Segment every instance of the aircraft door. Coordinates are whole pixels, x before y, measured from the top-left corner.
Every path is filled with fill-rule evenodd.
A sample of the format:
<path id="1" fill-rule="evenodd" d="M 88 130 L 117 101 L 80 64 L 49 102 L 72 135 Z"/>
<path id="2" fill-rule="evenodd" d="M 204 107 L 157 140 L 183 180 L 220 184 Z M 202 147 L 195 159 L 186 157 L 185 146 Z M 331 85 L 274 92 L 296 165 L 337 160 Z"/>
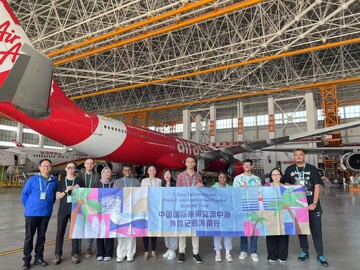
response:
<path id="1" fill-rule="evenodd" d="M 89 117 L 91 121 L 91 133 L 97 135 L 102 135 L 102 131 L 101 118 L 99 116 L 91 114 Z"/>
<path id="2" fill-rule="evenodd" d="M 17 166 L 19 166 L 26 165 L 27 153 L 28 152 L 20 152 L 20 154 L 17 162 L 18 162 Z"/>

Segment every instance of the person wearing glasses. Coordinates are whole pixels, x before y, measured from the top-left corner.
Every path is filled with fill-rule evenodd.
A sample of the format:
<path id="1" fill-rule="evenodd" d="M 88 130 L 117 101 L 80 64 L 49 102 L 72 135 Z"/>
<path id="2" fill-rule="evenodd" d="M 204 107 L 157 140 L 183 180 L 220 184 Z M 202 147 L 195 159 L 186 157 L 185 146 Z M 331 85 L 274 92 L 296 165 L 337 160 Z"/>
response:
<path id="1" fill-rule="evenodd" d="M 267 258 L 270 264 L 276 263 L 277 259 L 281 263 L 286 263 L 286 262 L 288 255 L 289 236 L 287 235 L 273 235 L 269 236 L 266 236 L 266 243 L 268 254 Z M 270 175 L 270 181 L 269 186 L 273 186 L 276 187 L 280 186 L 284 184 L 283 174 L 282 173 L 278 168 L 275 168 L 271 170 Z"/>
<path id="2" fill-rule="evenodd" d="M 89 158 L 85 160 L 84 165 L 84 169 L 81 170 L 78 175 L 82 181 L 83 186 L 81 187 L 86 188 L 93 188 L 96 186 L 100 179 L 100 174 L 97 173 L 94 169 L 94 167 L 95 163 L 93 158 Z M 87 241 L 86 258 L 89 258 L 93 256 L 92 248 L 94 240 L 93 238 L 88 238 Z M 80 245 L 78 254 L 79 253 L 80 255 L 80 251 L 81 245 Z"/>
<path id="3" fill-rule="evenodd" d="M 75 176 L 76 164 L 74 161 L 69 161 L 65 167 L 66 175 L 58 182 L 56 194 L 56 199 L 60 201 L 58 212 L 57 223 L 57 229 L 55 249 L 55 257 L 53 261 L 53 264 L 57 265 L 61 263 L 61 258 L 63 254 L 63 248 L 64 238 L 66 230 L 67 225 L 71 218 L 72 202 L 72 189 L 78 188 L 82 186 L 81 178 Z M 80 258 L 78 253 L 77 253 L 79 249 L 80 239 L 72 239 L 71 242 L 72 249 L 71 250 L 72 260 L 74 264 L 80 263 Z"/>
<path id="4" fill-rule="evenodd" d="M 118 239 L 117 254 L 117 260 L 115 260 L 119 263 L 123 262 L 126 256 L 128 262 L 130 262 L 134 261 L 134 257 L 136 250 L 136 238 L 134 237 L 120 237 L 116 239 Z M 118 188 L 127 187 L 140 187 L 140 183 L 138 179 L 132 177 L 132 166 L 128 164 L 124 164 L 123 167 L 122 171 L 123 177 L 116 180 L 114 186 L 114 187 Z"/>
<path id="5" fill-rule="evenodd" d="M 30 269 L 31 255 L 33 248 L 33 239 L 36 231 L 37 233 L 37 238 L 35 246 L 35 257 L 34 264 L 44 266 L 49 265 L 43 258 L 45 239 L 46 241 L 46 233 L 49 221 L 52 214 L 56 191 L 58 182 L 55 176 L 51 175 L 52 163 L 49 159 L 44 159 L 39 162 L 39 169 L 40 173 L 29 178 L 26 182 L 21 194 L 22 203 L 25 209 L 24 213 L 25 219 L 25 238 L 23 252 L 24 256 L 23 259 L 24 263 L 21 269 L 26 270 Z"/>

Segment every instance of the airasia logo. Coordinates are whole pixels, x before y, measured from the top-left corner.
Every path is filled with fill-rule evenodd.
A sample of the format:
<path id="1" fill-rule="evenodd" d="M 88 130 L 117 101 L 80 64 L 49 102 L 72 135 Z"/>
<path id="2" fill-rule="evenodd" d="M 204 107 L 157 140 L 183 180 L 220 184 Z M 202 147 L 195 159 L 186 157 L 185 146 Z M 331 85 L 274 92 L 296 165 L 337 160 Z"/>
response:
<path id="1" fill-rule="evenodd" d="M 190 155 L 197 156 L 203 153 L 211 151 L 212 149 L 206 146 L 198 144 L 188 141 L 182 140 L 178 138 L 175 138 L 175 139 L 177 143 L 177 149 L 179 153 Z"/>
<path id="2" fill-rule="evenodd" d="M 0 51 L 0 65 L 4 63 L 4 62 L 9 56 L 11 59 L 12 63 L 14 63 L 19 55 L 20 50 L 22 46 L 22 45 L 20 41 L 21 37 L 15 34 L 15 30 L 9 29 L 10 27 L 10 21 L 6 21 L 1 24 L 0 25 L 0 42 L 2 42 L 10 46 L 5 46 L 9 50 Z"/>

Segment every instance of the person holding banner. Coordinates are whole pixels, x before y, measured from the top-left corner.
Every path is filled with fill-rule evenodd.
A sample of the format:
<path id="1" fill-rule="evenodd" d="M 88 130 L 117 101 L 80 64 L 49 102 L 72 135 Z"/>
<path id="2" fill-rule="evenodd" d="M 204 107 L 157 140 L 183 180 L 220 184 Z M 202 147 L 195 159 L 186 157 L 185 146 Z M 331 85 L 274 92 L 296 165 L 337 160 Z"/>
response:
<path id="1" fill-rule="evenodd" d="M 98 238 L 97 241 L 97 261 L 104 261 L 106 262 L 111 260 L 112 258 L 114 247 L 114 239 L 112 238 Z M 111 188 L 115 185 L 111 178 L 112 174 L 112 170 L 108 167 L 104 167 L 101 172 L 101 177 L 100 181 L 96 184 L 95 188 Z"/>
<path id="2" fill-rule="evenodd" d="M 305 188 L 307 197 L 309 213 L 309 223 L 314 246 L 317 253 L 317 259 L 320 264 L 325 267 L 328 267 L 329 265 L 323 253 L 322 230 L 321 215 L 322 217 L 322 209 L 320 203 L 320 194 L 322 181 L 319 172 L 315 166 L 305 163 L 305 152 L 301 149 L 296 149 L 294 152 L 294 156 L 295 164 L 288 166 L 285 172 L 284 178 L 284 182 L 292 185 L 303 185 Z M 309 259 L 309 247 L 307 235 L 298 235 L 302 251 L 298 258 L 298 261 L 305 261 Z"/>
<path id="3" fill-rule="evenodd" d="M 276 263 L 276 260 L 279 260 L 280 263 L 286 263 L 287 258 L 288 256 L 289 236 L 287 235 L 272 235 L 270 236 L 266 236 L 266 243 L 268 255 L 267 258 L 270 264 L 271 263 Z M 282 173 L 278 168 L 275 168 L 271 170 L 270 175 L 270 186 L 279 186 L 284 184 L 284 181 Z"/>
<path id="4" fill-rule="evenodd" d="M 119 263 L 124 261 L 125 257 L 126 257 L 128 262 L 130 262 L 134 261 L 134 257 L 136 250 L 136 238 L 134 237 L 120 237 L 116 239 L 118 239 L 117 254 L 117 260 L 115 260 Z M 118 188 L 125 187 L 140 187 L 140 183 L 138 179 L 132 177 L 132 166 L 128 164 L 124 164 L 122 169 L 123 177 L 116 180 L 114 186 L 114 187 Z"/>
<path id="5" fill-rule="evenodd" d="M 48 159 L 44 159 L 39 162 L 39 168 L 40 174 L 37 174 L 31 177 L 27 180 L 22 192 L 21 199 L 24 207 L 25 225 L 25 237 L 23 251 L 24 256 L 23 259 L 24 263 L 21 269 L 26 270 L 30 269 L 31 254 L 33 249 L 33 239 L 36 231 L 37 233 L 37 238 L 35 246 L 35 257 L 34 264 L 36 265 L 47 266 L 48 264 L 43 258 L 45 239 L 46 241 L 46 233 L 48 225 L 53 209 L 53 205 L 56 199 L 55 196 L 58 180 L 55 176 L 51 175 L 52 162 Z"/>
<path id="6" fill-rule="evenodd" d="M 190 186 L 199 187 L 203 187 L 202 179 L 200 174 L 195 171 L 196 160 L 193 156 L 188 156 L 185 161 L 186 170 L 178 174 L 176 185 L 178 187 L 186 187 Z M 197 263 L 201 264 L 202 260 L 199 254 L 199 237 L 193 235 L 192 240 L 193 254 L 193 258 Z M 186 237 L 179 237 L 179 252 L 178 263 L 184 263 L 185 259 Z"/>
<path id="7" fill-rule="evenodd" d="M 156 178 L 156 167 L 153 165 L 148 165 L 147 170 L 148 178 L 143 179 L 141 183 L 141 187 L 161 187 L 161 180 L 158 178 Z M 146 262 L 149 258 L 149 238 L 151 241 L 151 255 L 154 260 L 158 259 L 157 255 L 156 254 L 156 249 L 157 237 L 143 237 L 144 252 L 144 256 L 143 258 Z"/>
<path id="8" fill-rule="evenodd" d="M 166 253 L 163 254 L 163 257 L 169 259 L 167 260 L 172 260 L 176 258 L 176 250 L 178 246 L 178 241 L 177 237 L 166 237 L 164 238 L 165 242 L 165 246 L 167 249 Z M 161 186 L 164 187 L 175 187 L 176 185 L 176 181 L 177 180 L 173 179 L 171 171 L 169 169 L 165 169 L 163 172 L 162 177 L 162 181 Z"/>
<path id="9" fill-rule="evenodd" d="M 66 172 L 66 176 L 59 181 L 57 187 L 56 195 L 56 199 L 60 201 L 58 212 L 57 223 L 57 229 L 55 249 L 55 257 L 53 261 L 54 264 L 57 265 L 61 263 L 61 258 L 63 254 L 63 246 L 65 233 L 68 221 L 71 219 L 72 203 L 72 191 L 74 188 L 78 188 L 82 186 L 81 178 L 75 176 L 76 164 L 73 160 L 67 163 L 65 168 Z M 80 258 L 78 252 L 80 243 L 80 239 L 72 239 L 71 242 L 72 248 L 71 252 L 72 258 L 73 263 L 76 264 L 80 262 Z"/>
<path id="10" fill-rule="evenodd" d="M 261 180 L 259 177 L 252 174 L 252 169 L 253 161 L 249 159 L 244 159 L 243 164 L 244 173 L 243 173 L 239 175 L 234 178 L 233 187 L 260 187 L 261 185 Z M 258 237 L 256 236 L 251 236 L 250 239 L 250 243 L 251 259 L 255 262 L 259 261 L 259 258 L 257 252 L 257 243 Z M 248 244 L 248 238 L 244 236 L 245 237 L 241 237 L 240 252 L 239 258 L 240 260 L 244 260 L 247 256 Z"/>
<path id="11" fill-rule="evenodd" d="M 231 188 L 231 186 L 226 183 L 227 179 L 227 175 L 223 172 L 219 172 L 217 178 L 218 178 L 218 182 L 213 185 L 212 188 Z M 226 251 L 226 257 L 225 257 L 227 262 L 233 262 L 233 259 L 230 252 L 231 252 L 232 248 L 232 237 L 226 237 L 225 235 L 224 240 L 224 244 Z M 215 260 L 217 262 L 221 262 L 221 252 L 220 252 L 222 248 L 221 241 L 222 237 L 220 236 L 215 236 L 214 239 L 214 250 L 216 251 Z"/>
<path id="12" fill-rule="evenodd" d="M 94 167 L 95 163 L 93 158 L 89 158 L 85 160 L 84 165 L 84 169 L 80 171 L 78 175 L 82 181 L 83 185 L 82 187 L 87 188 L 91 188 L 95 187 L 100 179 L 100 175 L 96 172 L 95 173 Z M 94 240 L 93 238 L 88 238 L 87 241 L 86 258 L 89 258 L 93 256 L 92 248 Z M 80 252 L 80 246 L 79 248 L 79 254 Z"/>

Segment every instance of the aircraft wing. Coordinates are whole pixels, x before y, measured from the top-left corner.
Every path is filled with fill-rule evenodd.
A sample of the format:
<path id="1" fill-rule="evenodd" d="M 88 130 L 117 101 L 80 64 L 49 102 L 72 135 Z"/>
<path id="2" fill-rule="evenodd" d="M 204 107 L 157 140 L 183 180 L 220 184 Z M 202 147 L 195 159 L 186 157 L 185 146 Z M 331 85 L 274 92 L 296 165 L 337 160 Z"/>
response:
<path id="1" fill-rule="evenodd" d="M 360 147 L 323 147 L 307 148 L 299 147 L 307 153 L 312 154 L 341 154 L 349 152 L 353 152 L 360 151 Z M 271 152 L 292 152 L 298 147 L 277 147 L 271 146 L 273 147 L 269 147 L 262 149 L 262 151 Z"/>
<path id="2" fill-rule="evenodd" d="M 201 157 L 208 159 L 224 159 L 230 162 L 232 155 L 240 154 L 246 152 L 252 152 L 257 150 L 268 151 L 273 151 L 292 152 L 295 148 L 281 148 L 269 147 L 272 146 L 281 145 L 285 143 L 309 137 L 317 136 L 345 129 L 359 127 L 360 125 L 360 121 L 354 121 L 349 123 L 341 124 L 336 126 L 318 129 L 314 131 L 305 132 L 288 136 L 271 139 L 267 142 L 266 140 L 248 143 L 241 144 L 229 147 L 216 149 L 212 151 L 201 154 Z M 349 147 L 347 148 L 340 148 L 342 147 L 334 148 L 324 147 L 322 148 L 314 148 L 304 149 L 304 151 L 311 152 L 324 153 L 325 150 L 329 155 L 331 150 L 335 153 L 348 152 L 354 151 L 354 148 Z"/>

